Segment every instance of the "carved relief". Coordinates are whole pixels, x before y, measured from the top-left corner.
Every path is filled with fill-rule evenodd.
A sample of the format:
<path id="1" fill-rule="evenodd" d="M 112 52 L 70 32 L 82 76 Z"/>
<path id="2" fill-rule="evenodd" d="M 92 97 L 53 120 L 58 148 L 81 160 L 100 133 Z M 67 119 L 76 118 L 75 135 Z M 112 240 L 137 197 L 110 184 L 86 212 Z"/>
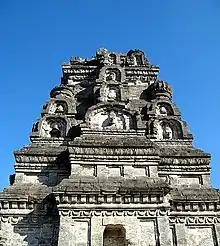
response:
<path id="1" fill-rule="evenodd" d="M 64 102 L 55 102 L 51 104 L 49 110 L 49 112 L 47 113 L 52 114 L 59 113 L 61 114 L 65 112 L 66 110 L 67 104 L 66 106 Z"/>
<path id="2" fill-rule="evenodd" d="M 122 210 L 100 210 L 96 209 L 95 212 L 93 209 L 92 211 L 86 210 L 79 210 L 81 211 L 75 210 L 73 211 L 69 210 L 61 211 L 60 214 L 61 216 L 78 217 L 85 217 L 100 216 L 104 217 L 111 216 L 115 217 L 118 216 L 129 216 L 148 217 L 163 216 L 167 216 L 169 213 L 169 211 L 157 209 L 158 210 L 128 210 L 130 211 Z"/>
<path id="3" fill-rule="evenodd" d="M 105 121 L 102 122 L 102 127 L 103 129 L 107 129 L 120 130 L 125 128 L 124 120 L 123 116 L 115 115 L 117 114 L 113 111 L 112 110 L 109 114 L 108 112 L 108 116 Z"/>
<path id="4" fill-rule="evenodd" d="M 162 123 L 158 122 L 156 124 L 156 135 L 158 139 L 163 140 L 161 139 L 165 139 L 169 140 L 173 138 L 173 133 L 171 127 L 167 124 Z"/>
<path id="5" fill-rule="evenodd" d="M 41 127 L 41 136 L 44 137 L 50 137 L 50 132 L 52 129 L 50 125 L 47 121 L 43 121 Z"/>
<path id="6" fill-rule="evenodd" d="M 43 121 L 41 127 L 41 136 L 44 137 L 48 138 L 51 137 L 65 137 L 66 129 L 66 121 L 62 119 L 58 118 L 59 119 L 48 119 Z"/>
<path id="7" fill-rule="evenodd" d="M 85 76 L 83 75 L 75 75 L 73 76 L 69 76 L 68 81 L 67 79 L 67 84 L 70 85 L 75 85 L 81 82 L 79 81 L 85 79 Z"/>
<path id="8" fill-rule="evenodd" d="M 165 125 L 167 126 L 164 126 L 163 131 L 163 139 L 172 139 L 173 137 L 172 129 L 171 129 L 169 125 Z"/>
<path id="9" fill-rule="evenodd" d="M 113 110 L 109 111 L 101 110 L 101 111 L 94 113 L 89 117 L 89 124 L 90 128 L 94 129 L 105 130 L 103 129 L 110 130 L 120 130 L 124 129 L 126 130 L 130 129 L 131 121 L 131 120 L 130 116 L 125 114 L 122 112 L 115 111 Z"/>
<path id="10" fill-rule="evenodd" d="M 107 97 L 107 101 L 114 101 L 115 100 L 117 95 L 116 96 L 116 91 L 113 89 L 109 89 L 108 92 Z"/>
<path id="11" fill-rule="evenodd" d="M 141 66 L 146 63 L 149 63 L 145 57 L 144 53 L 140 50 L 130 50 L 128 53 L 128 64 L 132 66 Z"/>
<path id="12" fill-rule="evenodd" d="M 116 63 L 116 55 L 114 54 L 109 54 L 108 57 L 109 65 L 117 64 Z"/>
<path id="13" fill-rule="evenodd" d="M 173 111 L 170 105 L 165 103 L 158 103 L 155 108 L 156 115 L 162 115 L 164 116 L 169 115 L 173 115 Z"/>
<path id="14" fill-rule="evenodd" d="M 181 139 L 182 137 L 182 131 L 180 126 L 179 123 L 172 120 L 170 121 L 157 121 L 156 119 L 155 124 L 155 128 L 157 130 L 153 133 L 155 133 L 158 140 L 162 140 Z"/>
<path id="15" fill-rule="evenodd" d="M 163 106 L 161 106 L 157 105 L 156 108 L 156 115 L 167 115 L 167 109 Z"/>
<path id="16" fill-rule="evenodd" d="M 117 81 L 121 81 L 121 74 L 119 70 L 117 69 L 107 69 L 105 75 L 105 81 L 114 81 L 112 82 Z"/>
<path id="17" fill-rule="evenodd" d="M 143 64 L 142 60 L 142 56 L 140 55 L 135 55 L 133 54 L 130 58 L 132 65 L 137 66 L 139 66 Z"/>
<path id="18" fill-rule="evenodd" d="M 116 86 L 105 86 L 101 89 L 101 93 L 100 97 L 101 96 L 100 100 L 104 102 L 112 102 L 118 100 L 116 101 L 120 101 L 120 91 L 118 87 Z"/>

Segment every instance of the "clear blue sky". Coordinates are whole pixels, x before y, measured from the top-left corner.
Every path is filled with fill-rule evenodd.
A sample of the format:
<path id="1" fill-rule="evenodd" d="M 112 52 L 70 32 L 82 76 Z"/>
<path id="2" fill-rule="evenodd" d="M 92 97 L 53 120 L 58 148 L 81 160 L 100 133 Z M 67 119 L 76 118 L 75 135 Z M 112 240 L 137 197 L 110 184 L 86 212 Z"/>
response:
<path id="1" fill-rule="evenodd" d="M 194 145 L 212 153 L 212 182 L 214 186 L 220 187 L 220 146 L 219 142 L 220 136 L 220 81 L 219 77 L 220 63 L 220 0 L 212 0 L 124 0 L 39 0 L 35 1 L 25 0 L 20 1 L 16 0 L 6 1 L 1 0 L 0 5 L 0 67 L 1 95 L 1 119 L 0 124 L 1 134 L 0 163 L 1 167 L 0 178 L 0 190 L 8 184 L 8 175 L 14 173 L 13 167 L 14 163 L 13 151 L 29 143 L 29 134 L 34 122 L 40 115 L 41 107 L 48 98 L 50 90 L 60 83 L 61 71 L 61 63 L 69 60 L 69 56 L 76 56 L 91 57 L 99 47 L 105 47 L 109 50 L 123 52 L 136 48 L 143 49 L 151 62 L 161 67 L 159 78 L 169 81 L 174 91 L 174 100 L 181 110 L 183 119 L 187 121 L 195 138 Z"/>

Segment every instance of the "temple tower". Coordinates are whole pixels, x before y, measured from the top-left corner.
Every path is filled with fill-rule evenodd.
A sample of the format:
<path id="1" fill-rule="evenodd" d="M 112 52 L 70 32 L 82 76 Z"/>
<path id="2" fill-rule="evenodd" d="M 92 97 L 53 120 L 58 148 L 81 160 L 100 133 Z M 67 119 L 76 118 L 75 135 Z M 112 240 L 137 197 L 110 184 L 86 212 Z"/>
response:
<path id="1" fill-rule="evenodd" d="M 72 56 L 69 62 L 62 65 L 63 74 L 60 85 L 51 90 L 49 99 L 43 106 L 40 117 L 33 125 L 30 144 L 15 152 L 15 175 L 11 175 L 10 180 L 11 185 L 0 194 L 0 245 L 9 246 L 127 246 L 220 246 L 220 215 L 219 192 L 210 185 L 210 154 L 195 148 L 192 144 L 193 137 L 178 108 L 172 100 L 172 88 L 167 82 L 158 80 L 159 67 L 151 64 L 142 50 L 130 50 L 127 54 L 114 52 L 101 48 L 91 60 Z"/>

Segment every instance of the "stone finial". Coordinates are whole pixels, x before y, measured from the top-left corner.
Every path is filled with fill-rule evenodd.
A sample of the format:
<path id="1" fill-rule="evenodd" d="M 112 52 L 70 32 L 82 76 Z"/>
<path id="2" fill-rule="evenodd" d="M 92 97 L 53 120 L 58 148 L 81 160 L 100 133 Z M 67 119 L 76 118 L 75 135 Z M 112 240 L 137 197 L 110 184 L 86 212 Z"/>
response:
<path id="1" fill-rule="evenodd" d="M 162 81 L 158 81 L 151 86 L 153 87 L 152 90 L 153 98 L 169 98 L 171 101 L 172 97 L 172 92 L 173 94 L 171 86 L 166 82 L 161 80 Z"/>

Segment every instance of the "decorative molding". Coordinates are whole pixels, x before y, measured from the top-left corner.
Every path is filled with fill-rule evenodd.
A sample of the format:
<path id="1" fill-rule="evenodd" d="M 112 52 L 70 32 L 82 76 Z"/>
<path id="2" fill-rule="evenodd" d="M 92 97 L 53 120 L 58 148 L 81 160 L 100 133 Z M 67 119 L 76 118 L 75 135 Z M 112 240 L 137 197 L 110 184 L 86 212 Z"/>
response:
<path id="1" fill-rule="evenodd" d="M 33 202 L 25 201 L 19 201 L 19 199 L 18 197 L 16 202 L 16 197 L 14 201 L 8 201 L 7 202 L 7 198 L 3 198 L 4 200 L 4 201 L 0 201 L 0 211 L 3 210 L 16 209 L 27 210 L 25 209 L 30 210 L 34 209 L 34 205 L 35 206 Z M 0 199 L 2 200 L 2 198 Z M 11 198 L 9 199 L 11 200 Z"/>
<path id="2" fill-rule="evenodd" d="M 172 166 L 173 168 L 177 167 L 181 167 L 183 165 L 197 165 L 195 166 L 202 165 L 209 165 L 210 161 L 210 158 L 205 156 L 206 157 L 198 158 L 186 157 L 178 158 L 174 157 L 170 158 L 162 157 L 160 163 L 163 165 L 174 165 Z"/>
<path id="3" fill-rule="evenodd" d="M 125 217 L 126 216 L 145 217 L 165 216 L 168 216 L 169 212 L 168 210 L 161 210 L 157 209 L 159 210 L 93 210 L 95 211 L 88 210 L 84 210 L 76 211 L 78 210 L 73 211 L 67 210 L 69 211 L 61 211 L 59 212 L 60 216 L 77 217 L 88 217 L 99 216 L 104 217 L 113 216 L 121 216 Z"/>
<path id="4" fill-rule="evenodd" d="M 53 163 L 57 161 L 57 154 L 53 156 L 49 156 L 41 155 L 43 156 L 35 155 L 16 155 L 16 162 L 21 163 L 39 163 L 43 164 L 44 163 L 48 164 L 49 163 Z"/>
<path id="5" fill-rule="evenodd" d="M 122 147 L 114 148 L 104 148 L 100 146 L 95 148 L 93 147 L 90 148 L 86 147 L 73 147 L 69 149 L 71 154 L 70 155 L 71 157 L 75 157 L 75 155 L 96 155 L 100 157 L 98 158 L 106 158 L 106 154 L 108 156 L 122 156 L 126 155 L 133 156 L 140 156 L 144 155 L 146 159 L 147 157 L 148 159 L 147 155 L 153 155 L 157 156 L 157 151 L 156 149 L 152 147 L 142 148 L 132 148 L 128 147 L 120 148 Z"/>
<path id="6" fill-rule="evenodd" d="M 159 140 L 152 138 L 151 137 L 151 141 L 155 142 L 157 144 L 162 147 L 162 146 L 167 147 L 172 146 L 170 147 L 179 146 L 192 146 L 192 140 L 171 140 L 167 141 Z"/>
<path id="7" fill-rule="evenodd" d="M 213 201 L 214 202 L 208 201 L 201 201 L 197 202 L 191 201 L 185 201 L 181 202 L 182 201 L 178 202 L 173 202 L 172 209 L 174 211 L 218 211 L 220 210 L 220 206 L 219 202 Z"/>
<path id="8" fill-rule="evenodd" d="M 124 195 L 116 194 L 99 194 L 101 195 L 95 194 L 54 194 L 59 205 L 60 204 L 148 204 L 163 203 L 163 199 L 164 195 L 162 189 L 158 191 L 158 188 L 148 188 L 151 190 L 150 194 L 133 194 L 129 195 L 125 194 Z M 152 194 L 152 193 L 156 193 L 157 194 Z"/>
<path id="9" fill-rule="evenodd" d="M 26 171 L 30 173 L 41 173 L 51 171 L 56 171 L 58 173 L 66 173 L 67 171 L 66 167 L 63 165 L 59 165 L 56 163 L 42 163 L 38 162 L 40 163 L 17 163 L 15 166 L 15 170 L 18 171 Z"/>
<path id="10" fill-rule="evenodd" d="M 184 216 L 172 217 L 173 216 L 169 217 L 169 223 L 172 224 L 178 224 L 195 225 L 212 224 L 220 223 L 220 217 L 218 216 Z"/>
<path id="11" fill-rule="evenodd" d="M 0 222 L 3 223 L 18 224 L 19 222 L 20 221 L 24 218 L 19 216 L 14 215 L 16 216 L 3 216 L 5 217 L 1 216 L 0 217 Z"/>
<path id="12" fill-rule="evenodd" d="M 189 173 L 194 172 L 210 172 L 210 167 L 208 166 L 195 166 L 197 165 L 190 166 L 174 165 L 162 165 L 164 166 L 159 165 L 158 167 L 158 171 L 161 172 L 171 172 L 169 171 L 176 172 L 191 172 Z"/>
<path id="13" fill-rule="evenodd" d="M 39 214 L 40 215 L 34 215 L 36 216 L 30 215 L 8 215 L 0 216 L 0 222 L 3 223 L 9 223 L 14 225 L 19 224 L 25 225 L 28 226 L 31 224 L 33 224 L 38 225 L 36 226 L 42 225 L 46 223 L 59 223 L 59 216 L 51 218 L 51 217 Z"/>

